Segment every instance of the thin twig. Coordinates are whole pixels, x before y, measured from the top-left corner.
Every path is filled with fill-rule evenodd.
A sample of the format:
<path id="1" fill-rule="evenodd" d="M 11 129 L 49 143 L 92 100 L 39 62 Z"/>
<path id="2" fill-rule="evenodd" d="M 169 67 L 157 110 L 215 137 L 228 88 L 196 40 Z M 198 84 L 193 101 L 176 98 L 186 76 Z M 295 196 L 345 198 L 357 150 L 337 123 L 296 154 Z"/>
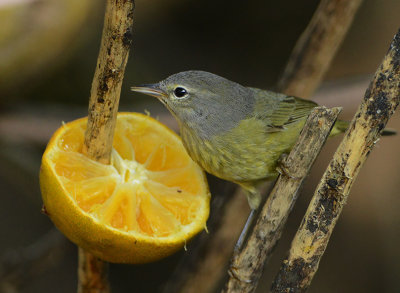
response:
<path id="1" fill-rule="evenodd" d="M 305 292 L 309 287 L 339 216 L 348 197 L 351 188 L 363 164 L 379 138 L 381 132 L 394 112 L 400 101 L 400 29 L 392 42 L 389 50 L 374 77 L 355 116 L 335 154 L 323 176 L 315 192 L 305 215 L 291 245 L 289 255 L 284 261 L 276 277 L 271 290 L 273 292 Z"/>
<path id="2" fill-rule="evenodd" d="M 321 0 L 316 12 L 305 30 L 300 37 L 293 50 L 288 63 L 278 85 L 278 90 L 287 94 L 296 96 L 307 97 L 311 96 L 320 83 L 348 30 L 356 12 L 362 1 L 363 0 Z"/>
<path id="3" fill-rule="evenodd" d="M 108 164 L 110 159 L 114 132 L 123 77 L 132 41 L 132 32 L 134 1 L 114 0 L 108 0 L 107 3 L 101 45 L 91 90 L 91 94 L 89 102 L 89 111 L 87 128 L 85 134 L 85 139 L 83 151 L 87 156 L 97 161 Z M 110 291 L 107 275 L 108 265 L 79 247 L 78 278 L 78 293 L 105 293 Z"/>
<path id="4" fill-rule="evenodd" d="M 304 180 L 327 138 L 334 123 L 337 117 L 340 112 L 340 108 L 328 109 L 324 107 L 317 107 L 311 113 L 293 149 L 283 163 L 283 170 L 261 211 L 254 228 L 240 251 L 233 256 L 229 271 L 229 278 L 225 287 L 224 292 L 253 292 L 256 288 L 265 263 L 271 254 L 282 233 L 284 226 L 297 198 L 297 192 Z"/>

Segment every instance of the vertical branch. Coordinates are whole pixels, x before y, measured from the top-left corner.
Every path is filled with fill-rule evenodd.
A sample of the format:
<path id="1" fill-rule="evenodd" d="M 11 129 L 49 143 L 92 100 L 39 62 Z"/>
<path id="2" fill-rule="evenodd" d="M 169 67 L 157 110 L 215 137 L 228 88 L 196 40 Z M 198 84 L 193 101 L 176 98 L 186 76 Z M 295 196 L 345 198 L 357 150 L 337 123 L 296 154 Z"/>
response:
<path id="1" fill-rule="evenodd" d="M 105 17 L 100 50 L 98 58 L 90 95 L 88 115 L 88 123 L 85 135 L 84 151 L 88 157 L 106 164 L 109 163 L 117 114 L 122 83 L 132 41 L 132 35 L 133 13 L 134 5 L 132 0 L 128 1 L 118 0 L 114 1 L 108 0 L 106 8 Z"/>
<path id="2" fill-rule="evenodd" d="M 278 86 L 278 90 L 290 95 L 305 97 L 310 97 L 320 83 L 348 30 L 356 12 L 362 1 L 363 0 L 321 0 L 316 12 L 305 30 L 300 37 L 295 46 Z"/>
<path id="3" fill-rule="evenodd" d="M 107 164 L 110 162 L 111 151 L 121 89 L 125 69 L 132 41 L 132 32 L 134 1 L 114 0 L 107 0 L 101 45 L 91 90 L 89 105 L 88 122 L 85 137 L 83 151 L 89 158 Z M 107 276 L 108 265 L 79 247 L 78 276 L 78 293 L 105 293 L 110 291 Z"/>
<path id="4" fill-rule="evenodd" d="M 393 114 L 400 101 L 400 29 L 392 41 L 389 51 L 375 74 L 374 78 L 366 92 L 363 100 L 343 139 L 322 178 L 315 192 L 300 226 L 292 242 L 288 257 L 284 260 L 272 286 L 271 292 L 305 292 L 308 288 L 317 269 L 321 258 L 327 246 L 328 242 L 339 216 L 348 197 L 351 188 L 363 164 L 376 143 L 379 139 L 381 131 L 385 128 L 388 120 Z"/>
<path id="5" fill-rule="evenodd" d="M 110 288 L 108 280 L 108 263 L 104 262 L 81 248 L 78 248 L 78 293 L 110 293 Z"/>

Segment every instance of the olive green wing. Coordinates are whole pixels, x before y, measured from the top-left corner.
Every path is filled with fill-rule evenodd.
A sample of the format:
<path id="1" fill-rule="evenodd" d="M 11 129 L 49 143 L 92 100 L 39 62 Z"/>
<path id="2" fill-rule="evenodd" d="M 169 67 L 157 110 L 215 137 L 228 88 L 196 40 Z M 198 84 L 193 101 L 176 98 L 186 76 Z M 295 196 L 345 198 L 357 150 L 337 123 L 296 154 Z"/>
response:
<path id="1" fill-rule="evenodd" d="M 278 125 L 284 127 L 287 125 L 298 122 L 298 121 L 306 119 L 310 113 L 313 108 L 318 105 L 314 102 L 290 96 L 286 96 L 284 99 L 279 102 L 278 107 L 274 109 L 273 113 L 271 115 L 271 121 L 272 125 Z"/>
<path id="2" fill-rule="evenodd" d="M 313 108 L 317 106 L 315 102 L 291 96 L 287 96 L 282 94 L 262 90 L 258 90 L 256 93 L 257 98 L 256 109 L 258 118 L 266 122 L 268 132 L 278 132 L 286 129 L 286 126 L 306 119 Z"/>

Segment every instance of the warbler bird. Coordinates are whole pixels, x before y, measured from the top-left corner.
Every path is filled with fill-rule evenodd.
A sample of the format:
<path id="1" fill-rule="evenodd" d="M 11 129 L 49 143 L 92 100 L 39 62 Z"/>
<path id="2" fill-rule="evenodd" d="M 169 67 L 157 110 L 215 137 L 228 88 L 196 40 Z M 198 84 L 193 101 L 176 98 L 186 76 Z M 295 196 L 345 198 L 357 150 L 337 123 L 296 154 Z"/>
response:
<path id="1" fill-rule="evenodd" d="M 275 178 L 278 174 L 277 167 L 280 157 L 291 150 L 311 110 L 318 105 L 315 102 L 266 90 L 244 86 L 214 74 L 202 71 L 186 71 L 172 75 L 158 83 L 132 87 L 131 90 L 156 97 L 166 106 L 178 122 L 183 143 L 191 158 L 209 173 L 226 180 L 239 184 L 247 191 L 247 199 L 252 210 L 256 210 L 260 203 L 261 197 L 255 186 L 261 181 Z M 345 131 L 348 125 L 346 121 L 337 121 L 331 132 L 331 136 Z M 392 134 L 390 130 L 386 134 Z"/>

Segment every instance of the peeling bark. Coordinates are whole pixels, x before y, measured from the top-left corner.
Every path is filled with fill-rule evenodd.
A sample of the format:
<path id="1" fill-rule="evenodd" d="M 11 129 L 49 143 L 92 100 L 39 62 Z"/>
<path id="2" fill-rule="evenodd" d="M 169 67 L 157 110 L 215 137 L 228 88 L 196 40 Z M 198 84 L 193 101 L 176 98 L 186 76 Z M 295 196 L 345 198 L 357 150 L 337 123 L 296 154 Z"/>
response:
<path id="1" fill-rule="evenodd" d="M 364 98 L 343 139 L 322 178 L 315 192 L 300 226 L 292 242 L 288 257 L 284 261 L 274 281 L 271 292 L 306 292 L 318 268 L 319 263 L 327 246 L 328 242 L 339 216 L 348 197 L 351 188 L 360 170 L 371 151 L 377 142 L 390 117 L 392 116 L 400 101 L 400 29 L 392 41 L 389 49 L 365 94 Z"/>

